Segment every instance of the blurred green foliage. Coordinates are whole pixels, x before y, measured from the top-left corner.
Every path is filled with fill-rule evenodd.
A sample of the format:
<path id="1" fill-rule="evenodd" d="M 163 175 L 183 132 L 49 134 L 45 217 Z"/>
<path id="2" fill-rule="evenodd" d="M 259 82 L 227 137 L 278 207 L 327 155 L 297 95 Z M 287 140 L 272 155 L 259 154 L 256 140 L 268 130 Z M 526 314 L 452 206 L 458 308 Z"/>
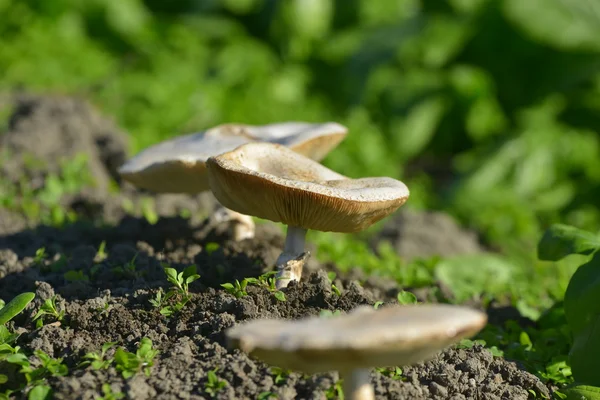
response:
<path id="1" fill-rule="evenodd" d="M 351 128 L 348 138 L 324 163 L 349 176 L 387 175 L 407 180 L 412 192 L 410 206 L 445 209 L 481 231 L 489 242 L 504 250 L 534 259 L 533 247 L 545 227 L 557 220 L 595 231 L 600 224 L 597 202 L 600 180 L 600 40 L 600 6 L 593 0 L 451 0 L 444 1 L 300 0 L 44 0 L 0 0 L 0 90 L 53 91 L 86 96 L 131 132 L 136 150 L 173 135 L 199 130 L 224 122 L 265 123 L 284 120 L 337 120 Z"/>

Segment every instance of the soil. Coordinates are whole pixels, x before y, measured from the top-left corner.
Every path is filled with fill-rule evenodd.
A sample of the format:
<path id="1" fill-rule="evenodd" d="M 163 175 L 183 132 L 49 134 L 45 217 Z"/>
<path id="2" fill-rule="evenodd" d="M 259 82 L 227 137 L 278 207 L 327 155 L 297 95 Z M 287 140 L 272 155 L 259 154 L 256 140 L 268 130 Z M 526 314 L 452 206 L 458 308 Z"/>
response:
<path id="1" fill-rule="evenodd" d="M 40 349 L 53 357 L 62 357 L 69 370 L 68 376 L 48 378 L 56 399 L 94 399 L 103 396 L 102 385 L 108 382 L 113 393 L 122 392 L 129 399 L 209 399 L 208 372 L 213 371 L 225 384 L 213 397 L 219 399 L 256 399 L 268 392 L 280 399 L 326 399 L 337 377 L 336 373 L 308 376 L 293 372 L 280 376 L 271 367 L 226 346 L 224 330 L 237 323 L 258 317 L 293 318 L 319 314 L 323 310 L 348 311 L 359 305 L 393 301 L 399 287 L 375 280 L 357 281 L 358 271 L 338 275 L 336 283 L 342 295 L 334 293 L 326 271 L 336 270 L 335 265 L 321 265 L 314 256 L 302 281 L 285 290 L 286 301 L 280 301 L 264 288 L 249 286 L 247 296 L 237 298 L 223 290 L 220 284 L 257 276 L 269 270 L 283 245 L 282 229 L 274 224 L 258 224 L 256 237 L 242 242 L 230 241 L 228 228 L 200 215 L 209 215 L 215 201 L 207 194 L 195 198 L 176 196 L 154 196 L 159 220 L 153 226 L 143 218 L 126 213 L 121 206 L 123 198 L 136 202 L 142 194 L 124 185 L 118 193 L 109 193 L 107 183 L 65 200 L 64 207 L 77 210 L 82 221 L 60 228 L 33 224 L 14 212 L 0 209 L 0 297 L 6 301 L 24 291 L 35 291 L 37 295 L 33 303 L 9 325 L 21 333 L 18 343 L 27 354 Z M 89 155 L 94 176 L 101 182 L 109 182 L 117 164 L 127 153 L 125 135 L 81 100 L 55 97 L 28 97 L 17 101 L 9 131 L 0 136 L 0 145 L 17 153 L 32 152 L 47 163 L 46 171 L 56 167 L 57 157 L 63 154 L 71 156 L 82 151 Z M 523 370 L 517 363 L 494 356 L 487 350 L 477 345 L 468 349 L 450 348 L 428 362 L 404 367 L 400 378 L 373 371 L 372 378 L 378 399 L 529 399 L 532 392 L 549 396 L 549 390 L 538 378 Z M 126 380 L 113 366 L 101 370 L 79 365 L 87 352 L 98 351 L 105 342 L 113 341 L 133 352 L 143 337 L 149 337 L 159 352 L 148 376 L 141 372 Z M 191 301 L 177 314 L 167 318 L 149 302 L 161 288 L 169 289 L 163 270 L 163 263 L 180 270 L 194 263 L 201 278 L 190 285 Z M 56 294 L 58 306 L 66 312 L 59 325 L 49 319 L 43 327 L 37 329 L 31 319 L 44 300 Z M 23 174 L 44 181 L 44 173 L 29 171 L 26 165 L 14 161 L 1 172 L 13 180 Z M 434 248 L 423 239 L 424 253 L 444 253 L 444 248 Z M 434 300 L 430 294 L 437 290 L 417 292 L 419 298 Z M 100 257 L 96 251 L 105 240 L 107 257 Z M 43 247 L 48 255 L 43 259 L 35 258 L 36 250 Z M 191 210 L 191 219 L 177 216 L 184 209 Z M 79 275 L 80 279 L 64 278 L 70 270 Z M 15 378 L 0 387 L 18 384 Z"/>

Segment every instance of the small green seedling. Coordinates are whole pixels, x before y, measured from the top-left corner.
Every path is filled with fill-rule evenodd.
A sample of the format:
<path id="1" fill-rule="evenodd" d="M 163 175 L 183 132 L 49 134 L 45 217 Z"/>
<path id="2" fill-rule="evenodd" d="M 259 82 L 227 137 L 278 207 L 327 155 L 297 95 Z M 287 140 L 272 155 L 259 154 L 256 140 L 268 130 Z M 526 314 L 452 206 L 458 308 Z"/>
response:
<path id="1" fill-rule="evenodd" d="M 400 291 L 397 296 L 397 299 L 400 304 L 404 305 L 413 304 L 417 304 L 418 302 L 416 296 L 412 293 L 405 291 Z"/>
<path id="2" fill-rule="evenodd" d="M 272 293 L 275 298 L 280 301 L 286 301 L 286 297 L 284 293 L 276 288 L 277 276 L 276 278 L 277 271 L 270 271 L 261 275 L 257 278 L 245 278 L 250 283 L 266 289 L 271 293 Z"/>
<path id="3" fill-rule="evenodd" d="M 279 367 L 271 367 L 270 370 L 271 374 L 276 385 L 280 385 L 286 382 L 290 374 L 290 371 Z"/>
<path id="4" fill-rule="evenodd" d="M 100 262 L 105 260 L 108 256 L 106 252 L 106 241 L 102 241 L 100 244 L 94 259 L 95 262 Z"/>
<path id="5" fill-rule="evenodd" d="M 157 293 L 154 299 L 150 300 L 151 304 L 156 307 L 160 307 L 167 301 L 171 299 L 175 300 L 175 303 L 171 306 L 165 306 L 160 309 L 160 313 L 166 316 L 170 316 L 179 311 L 184 307 L 191 298 L 189 291 L 189 284 L 200 278 L 200 275 L 196 273 L 196 266 L 192 265 L 184 269 L 184 271 L 178 273 L 176 269 L 163 265 L 164 270 L 168 280 L 173 286 L 163 297 L 162 290 Z"/>
<path id="6" fill-rule="evenodd" d="M 204 250 L 209 256 L 220 248 L 220 246 L 218 243 L 214 242 L 209 242 L 204 246 Z"/>
<path id="7" fill-rule="evenodd" d="M 226 382 L 218 377 L 216 374 L 218 368 L 213 369 L 207 372 L 207 381 L 204 386 L 204 392 L 213 397 L 226 386 Z"/>
<path id="8" fill-rule="evenodd" d="M 158 353 L 158 351 L 152 348 L 152 342 L 149 338 L 143 337 L 136 352 L 136 353 L 129 352 L 122 348 L 118 348 L 115 353 L 114 360 L 117 371 L 121 372 L 123 378 L 128 379 L 135 375 L 138 372 L 143 371 L 146 376 L 150 376 L 151 368 L 154 364 L 154 358 Z"/>
<path id="9" fill-rule="evenodd" d="M 339 288 L 333 283 L 337 275 L 335 272 L 331 271 L 327 273 L 329 279 L 331 283 L 331 287 L 335 294 L 339 297 L 341 296 L 341 292 Z"/>
<path id="10" fill-rule="evenodd" d="M 249 282 L 249 277 L 240 281 L 236 279 L 234 283 L 225 283 L 221 285 L 225 290 L 236 298 L 240 298 L 248 295 L 246 288 Z"/>
<path id="11" fill-rule="evenodd" d="M 342 386 L 343 380 L 339 379 L 330 387 L 325 391 L 325 395 L 327 399 L 336 400 L 344 400 L 344 395 Z"/>
<path id="12" fill-rule="evenodd" d="M 88 275 L 83 272 L 83 270 L 70 270 L 63 274 L 65 280 L 69 282 L 89 282 L 90 279 Z"/>
<path id="13" fill-rule="evenodd" d="M 162 288 L 159 288 L 159 289 L 156 293 L 154 298 L 150 299 L 149 302 L 156 308 L 162 308 L 163 305 L 165 301 L 165 297 L 164 292 Z"/>
<path id="14" fill-rule="evenodd" d="M 373 309 L 378 309 L 380 306 L 384 304 L 384 302 L 382 301 L 379 301 L 375 302 L 373 306 L 375 308 Z"/>
<path id="15" fill-rule="evenodd" d="M 196 265 L 191 265 L 178 274 L 175 268 L 165 267 L 164 269 L 167 276 L 167 280 L 174 285 L 176 291 L 183 297 L 189 299 L 189 284 L 200 278 L 200 275 L 196 273 Z"/>
<path id="16" fill-rule="evenodd" d="M 79 364 L 80 368 L 91 364 L 92 369 L 97 370 L 108 369 L 113 362 L 114 358 L 110 358 L 106 357 L 107 351 L 115 346 L 118 342 L 108 342 L 103 344 L 100 352 L 90 352 L 82 357 L 86 360 Z"/>
<path id="17" fill-rule="evenodd" d="M 24 310 L 27 306 L 35 297 L 35 293 L 30 292 L 26 292 L 16 296 L 9 303 L 4 305 L 0 310 L 0 325 L 4 325 L 13 318 Z"/>
<path id="18" fill-rule="evenodd" d="M 336 317 L 341 315 L 341 311 L 339 310 L 332 311 L 328 310 L 321 310 L 319 314 L 320 317 L 325 318 L 329 318 Z"/>
<path id="19" fill-rule="evenodd" d="M 46 252 L 46 249 L 43 247 L 36 250 L 35 255 L 33 261 L 34 265 L 39 265 L 43 263 L 43 261 L 47 259 L 48 255 Z"/>
<path id="20" fill-rule="evenodd" d="M 403 372 L 401 368 L 399 367 L 394 367 L 390 368 L 376 368 L 376 372 L 377 371 L 383 375 L 394 380 L 402 380 L 403 378 L 402 374 Z"/>
<path id="21" fill-rule="evenodd" d="M 569 390 L 573 395 L 566 398 L 577 398 L 585 392 L 585 399 L 600 399 L 600 376 L 597 372 L 600 368 L 600 250 L 600 236 L 596 234 L 561 224 L 552 226 L 545 232 L 538 245 L 538 259 L 548 261 L 557 261 L 571 254 L 577 254 L 589 256 L 588 260 L 572 275 L 564 296 L 564 311 L 568 326 L 573 336 L 573 343 L 569 355 L 569 362 L 575 383 Z M 586 388 L 578 394 L 578 388 Z"/>
<path id="22" fill-rule="evenodd" d="M 145 275 L 145 271 L 137 271 L 135 262 L 137 258 L 138 254 L 136 253 L 132 259 L 128 262 L 122 266 L 117 266 L 112 268 L 111 271 L 118 276 L 124 279 L 130 279 L 134 280 L 140 278 Z"/>
<path id="23" fill-rule="evenodd" d="M 331 287 L 332 289 L 335 294 L 339 297 L 341 296 L 341 292 L 339 288 L 333 283 L 332 282 Z"/>
<path id="24" fill-rule="evenodd" d="M 44 301 L 40 309 L 33 318 L 33 321 L 36 321 L 36 327 L 39 328 L 43 326 L 44 322 L 42 317 L 45 315 L 52 317 L 56 321 L 62 321 L 65 315 L 65 311 L 57 307 L 56 302 L 56 294 L 50 298 Z"/>
<path id="25" fill-rule="evenodd" d="M 125 398 L 125 394 L 121 392 L 113 392 L 111 387 L 109 383 L 104 383 L 102 386 L 102 391 L 104 396 L 103 396 L 97 399 L 100 400 L 119 400 Z"/>

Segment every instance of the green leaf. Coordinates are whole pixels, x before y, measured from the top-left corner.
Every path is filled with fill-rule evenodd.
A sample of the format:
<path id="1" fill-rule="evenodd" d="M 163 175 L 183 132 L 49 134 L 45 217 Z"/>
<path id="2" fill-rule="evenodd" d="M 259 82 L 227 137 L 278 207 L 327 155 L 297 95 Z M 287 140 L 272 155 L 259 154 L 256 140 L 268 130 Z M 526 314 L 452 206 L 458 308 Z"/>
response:
<path id="1" fill-rule="evenodd" d="M 593 233 L 570 226 L 561 224 L 555 224 L 548 229 L 544 234 L 538 245 L 538 259 L 546 261 L 557 261 L 569 255 L 574 254 L 588 255 L 591 254 L 600 248 L 600 237 Z"/>
<path id="2" fill-rule="evenodd" d="M 167 279 L 171 282 L 177 282 L 177 270 L 173 268 L 167 267 L 165 267 L 164 269 L 166 276 L 167 274 Z"/>
<path id="3" fill-rule="evenodd" d="M 576 385 L 561 391 L 567 396 L 563 399 L 570 400 L 600 400 L 600 387 L 591 386 L 585 385 Z"/>
<path id="4" fill-rule="evenodd" d="M 4 325 L 13 318 L 24 310 L 27 306 L 35 297 L 35 293 L 30 292 L 26 292 L 19 295 L 14 298 L 0 310 L 0 325 Z"/>
<path id="5" fill-rule="evenodd" d="M 569 328 L 573 335 L 573 344 L 569 354 L 569 361 L 575 381 L 593 385 L 600 386 L 600 375 L 596 372 L 600 370 L 600 252 L 596 252 L 590 261 L 579 267 L 572 277 L 565 293 L 564 302 L 565 315 Z"/>
<path id="6" fill-rule="evenodd" d="M 228 290 L 232 290 L 234 289 L 234 285 L 230 283 L 225 283 L 220 285 L 222 286 L 222 287 Z"/>
<path id="7" fill-rule="evenodd" d="M 48 400 L 52 398 L 52 390 L 50 386 L 44 385 L 39 385 L 37 386 L 36 386 L 32 389 L 31 390 L 28 395 L 28 400 Z"/>
<path id="8" fill-rule="evenodd" d="M 284 293 L 281 291 L 277 291 L 273 293 L 274 297 L 278 300 L 283 302 L 286 301 L 286 297 Z"/>
<path id="9" fill-rule="evenodd" d="M 186 281 L 187 284 L 189 284 L 195 281 L 200 278 L 200 275 L 198 274 L 192 274 L 194 275 L 187 276 Z"/>
<path id="10" fill-rule="evenodd" d="M 398 293 L 397 298 L 399 303 L 405 305 L 411 304 L 415 304 L 417 303 L 417 299 L 415 295 L 413 293 L 405 291 L 402 291 Z"/>

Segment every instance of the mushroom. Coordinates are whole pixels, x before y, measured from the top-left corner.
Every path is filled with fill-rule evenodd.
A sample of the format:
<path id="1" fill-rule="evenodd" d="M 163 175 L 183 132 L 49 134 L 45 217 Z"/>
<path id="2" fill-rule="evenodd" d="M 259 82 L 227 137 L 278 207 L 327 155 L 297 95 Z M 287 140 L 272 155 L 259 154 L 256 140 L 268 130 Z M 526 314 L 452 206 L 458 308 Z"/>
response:
<path id="1" fill-rule="evenodd" d="M 308 229 L 330 232 L 352 233 L 363 230 L 395 211 L 408 200 L 409 191 L 405 184 L 397 180 L 386 177 L 351 179 L 331 170 L 316 162 L 281 145 L 255 142 L 242 145 L 234 150 L 208 159 L 206 163 L 211 191 L 223 206 L 243 214 L 283 223 L 288 226 L 284 249 L 276 261 L 277 274 L 277 288 L 284 288 L 293 280 L 300 280 L 303 266 L 310 255 L 305 249 L 305 237 Z"/>
<path id="2" fill-rule="evenodd" d="M 228 329 L 226 335 L 230 347 L 237 348 L 260 360 L 279 367 L 311 374 L 338 371 L 343 381 L 344 398 L 352 400 L 371 400 L 375 398 L 370 379 L 370 369 L 377 367 L 405 366 L 430 359 L 440 351 L 464 338 L 471 337 L 481 330 L 487 322 L 487 314 L 467 307 L 442 304 L 415 304 L 382 307 L 376 310 L 370 306 L 361 306 L 346 314 L 330 318 L 312 317 L 291 321 L 287 320 L 259 319 L 240 324 Z"/>
<path id="3" fill-rule="evenodd" d="M 339 124 L 331 122 L 322 124 L 298 122 L 287 122 L 260 126 L 237 124 L 224 124 L 202 132 L 182 136 L 159 143 L 144 150 L 126 162 L 118 171 L 122 178 L 138 187 L 160 193 L 179 193 L 196 194 L 210 189 L 207 176 L 205 163 L 207 158 L 232 150 L 240 145 L 253 141 L 266 141 L 284 145 L 312 159 L 319 161 L 341 142 L 347 134 L 347 128 Z M 234 221 L 234 239 L 239 240 L 254 237 L 255 224 L 251 217 L 220 207 L 214 215 L 219 222 Z"/>

